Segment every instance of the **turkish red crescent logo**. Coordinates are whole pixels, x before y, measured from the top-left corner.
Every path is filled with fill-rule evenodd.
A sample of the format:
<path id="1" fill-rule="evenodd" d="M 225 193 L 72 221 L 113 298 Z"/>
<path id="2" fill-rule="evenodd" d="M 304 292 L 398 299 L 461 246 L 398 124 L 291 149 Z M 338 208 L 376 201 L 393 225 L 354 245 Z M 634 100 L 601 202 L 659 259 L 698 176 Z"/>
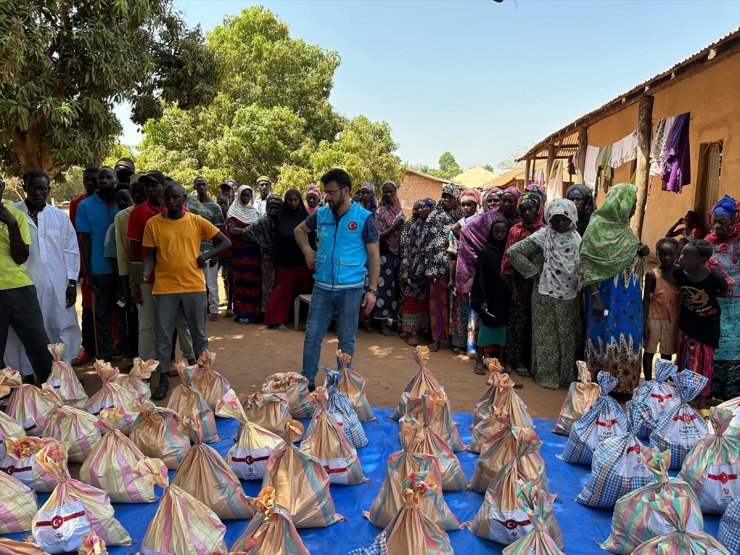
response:
<path id="1" fill-rule="evenodd" d="M 597 419 L 597 425 L 600 426 L 605 427 L 610 429 L 613 425 L 617 424 L 617 420 L 615 419 L 609 419 L 611 420 L 602 421 L 598 421 Z"/>
<path id="2" fill-rule="evenodd" d="M 725 485 L 728 481 L 737 479 L 737 474 L 727 474 L 725 471 L 718 475 L 710 474 L 706 475 L 709 479 L 721 481 L 720 482 Z"/>
<path id="3" fill-rule="evenodd" d="M 517 528 L 517 526 L 526 526 L 531 524 L 531 520 L 518 521 L 514 519 L 508 519 L 504 521 L 498 520 L 499 519 L 494 519 L 506 528 L 510 530 Z"/>
<path id="4" fill-rule="evenodd" d="M 52 518 L 51 523 L 51 524 L 54 529 L 58 529 L 59 528 L 63 525 L 64 521 L 64 520 L 61 516 L 57 515 Z"/>
<path id="5" fill-rule="evenodd" d="M 358 227 L 358 226 L 357 222 L 353 221 L 350 221 L 348 224 L 348 229 L 352 231 L 355 231 Z"/>
<path id="6" fill-rule="evenodd" d="M 627 453 L 634 452 L 638 454 L 639 454 L 640 450 L 640 446 L 636 444 L 635 445 L 628 447 L 627 452 L 626 450 Z"/>

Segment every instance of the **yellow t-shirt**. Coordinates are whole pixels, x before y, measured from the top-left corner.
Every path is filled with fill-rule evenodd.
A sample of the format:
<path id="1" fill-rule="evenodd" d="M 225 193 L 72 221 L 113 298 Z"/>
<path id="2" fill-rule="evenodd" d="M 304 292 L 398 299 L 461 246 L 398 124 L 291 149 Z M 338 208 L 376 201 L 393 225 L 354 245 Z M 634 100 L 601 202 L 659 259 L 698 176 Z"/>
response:
<path id="1" fill-rule="evenodd" d="M 218 228 L 200 216 L 185 212 L 182 217 L 176 220 L 167 219 L 163 213 L 148 220 L 146 224 L 142 243 L 144 247 L 156 248 L 156 262 L 154 272 L 155 279 L 152 294 L 167 294 L 205 292 L 206 288 L 202 269 L 197 266 L 197 258 L 200 254 L 200 246 L 201 240 L 211 239 L 219 232 Z"/>
<path id="2" fill-rule="evenodd" d="M 5 290 L 18 288 L 28 286 L 33 284 L 23 264 L 17 264 L 13 259 L 10 252 L 10 243 L 8 227 L 4 223 L 0 223 L 0 290 Z M 30 231 L 27 218 L 25 213 L 18 209 L 9 205 L 5 205 L 18 222 L 20 234 L 22 239 L 25 244 L 30 245 L 31 241 Z"/>

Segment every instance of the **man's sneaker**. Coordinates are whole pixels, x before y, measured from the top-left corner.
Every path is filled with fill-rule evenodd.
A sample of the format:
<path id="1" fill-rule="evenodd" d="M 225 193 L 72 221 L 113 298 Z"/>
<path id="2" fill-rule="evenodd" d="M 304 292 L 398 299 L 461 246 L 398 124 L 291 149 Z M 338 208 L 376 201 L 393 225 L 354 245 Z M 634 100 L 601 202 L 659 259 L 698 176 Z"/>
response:
<path id="1" fill-rule="evenodd" d="M 91 361 L 91 357 L 85 351 L 81 351 L 78 355 L 71 360 L 70 364 L 74 367 L 82 366 L 87 364 Z"/>

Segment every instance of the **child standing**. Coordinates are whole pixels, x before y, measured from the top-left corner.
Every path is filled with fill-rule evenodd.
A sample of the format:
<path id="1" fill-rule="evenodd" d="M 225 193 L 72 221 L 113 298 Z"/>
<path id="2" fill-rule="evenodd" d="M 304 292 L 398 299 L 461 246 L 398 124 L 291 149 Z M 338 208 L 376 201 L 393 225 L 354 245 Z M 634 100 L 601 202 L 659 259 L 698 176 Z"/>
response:
<path id="1" fill-rule="evenodd" d="M 488 242 L 479 255 L 471 291 L 472 307 L 478 315 L 480 320 L 477 343 L 477 358 L 474 372 L 479 375 L 485 375 L 486 371 L 483 362 L 484 356 L 497 356 L 501 359 L 501 352 L 506 342 L 506 334 L 509 315 L 510 294 L 507 283 L 501 278 L 501 265 L 507 240 L 509 226 L 507 221 L 501 219 L 493 221 Z"/>
<path id="2" fill-rule="evenodd" d="M 699 398 L 700 409 L 706 408 L 711 382 L 713 366 L 713 352 L 719 346 L 721 310 L 717 298 L 728 294 L 728 286 L 725 280 L 715 271 L 705 266 L 713 253 L 712 245 L 704 240 L 693 240 L 683 247 L 678 263 L 680 268 L 674 271 L 674 276 L 681 289 L 681 306 L 678 339 L 678 369 L 688 368 L 707 377 L 708 381 Z"/>
<path id="3" fill-rule="evenodd" d="M 643 294 L 644 324 L 643 336 L 644 340 L 643 369 L 645 380 L 652 380 L 653 359 L 656 352 L 660 352 L 661 358 L 669 360 L 676 352 L 676 343 L 681 303 L 681 290 L 672 274 L 678 268 L 676 264 L 680 251 L 679 242 L 674 238 L 661 238 L 656 245 L 656 251 L 660 263 L 659 267 L 646 274 Z"/>

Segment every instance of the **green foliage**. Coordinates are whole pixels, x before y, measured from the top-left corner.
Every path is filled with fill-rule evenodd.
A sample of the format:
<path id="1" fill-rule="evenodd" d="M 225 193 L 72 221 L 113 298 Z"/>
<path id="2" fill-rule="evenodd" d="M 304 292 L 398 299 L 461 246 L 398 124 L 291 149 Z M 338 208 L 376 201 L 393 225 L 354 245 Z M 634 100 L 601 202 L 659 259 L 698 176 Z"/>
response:
<path id="1" fill-rule="evenodd" d="M 114 103 L 128 101 L 132 102 L 134 119 L 139 124 L 161 113 L 161 99 L 186 109 L 212 100 L 219 75 L 217 60 L 213 52 L 205 46 L 200 29 L 187 30 L 169 0 L 3 0 L 0 5 L 0 163 L 17 173 L 29 168 L 41 168 L 53 175 L 71 164 L 88 165 L 101 160 L 110 149 L 122 127 L 113 112 Z"/>
<path id="2" fill-rule="evenodd" d="M 438 162 L 439 166 L 438 175 L 444 178 L 449 179 L 461 173 L 462 169 L 457 163 L 454 156 L 449 152 L 445 152 L 440 157 Z"/>

